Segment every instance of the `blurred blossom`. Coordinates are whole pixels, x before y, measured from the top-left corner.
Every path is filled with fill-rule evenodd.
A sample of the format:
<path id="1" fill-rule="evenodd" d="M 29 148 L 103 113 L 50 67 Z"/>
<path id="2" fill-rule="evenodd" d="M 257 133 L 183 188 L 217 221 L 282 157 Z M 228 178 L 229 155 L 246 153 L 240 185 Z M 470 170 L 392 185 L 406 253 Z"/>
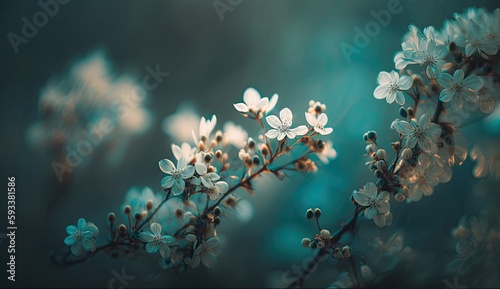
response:
<path id="1" fill-rule="evenodd" d="M 369 245 L 367 257 L 367 263 L 379 273 L 385 273 L 395 268 L 400 261 L 405 261 L 412 260 L 415 256 L 411 248 L 405 245 L 405 239 L 403 233 L 394 233 L 385 243 L 381 238 L 377 237 Z"/>
<path id="2" fill-rule="evenodd" d="M 146 90 L 135 80 L 126 76 L 115 77 L 110 64 L 103 52 L 97 51 L 78 61 L 70 68 L 68 73 L 61 78 L 53 77 L 42 90 L 39 97 L 39 119 L 28 128 L 27 138 L 32 146 L 43 149 L 47 148 L 52 149 L 58 160 L 63 160 L 68 152 L 63 150 L 77 150 L 81 142 L 91 142 L 93 147 L 106 143 L 112 142 L 116 145 L 125 146 L 133 134 L 141 133 L 150 127 L 151 121 L 150 112 L 143 107 L 146 97 Z M 115 149 L 109 153 L 112 154 L 120 149 Z M 102 130 L 104 123 L 108 129 Z M 113 148 L 113 146 L 106 146 L 106 148 Z"/>
<path id="3" fill-rule="evenodd" d="M 166 117 L 162 122 L 162 128 L 165 133 L 172 139 L 172 142 L 180 143 L 181 142 L 192 142 L 192 131 L 197 129 L 200 121 L 200 117 L 197 112 L 193 104 L 189 102 L 179 105 L 174 114 Z"/>
<path id="4" fill-rule="evenodd" d="M 496 181 L 500 180 L 500 145 L 498 142 L 483 144 L 476 145 L 471 152 L 471 158 L 477 162 L 473 170 L 473 175 L 477 178 L 484 178 L 489 177 Z"/>
<path id="5" fill-rule="evenodd" d="M 237 125 L 236 125 L 232 122 L 226 122 L 223 128 L 225 141 L 229 144 L 231 144 L 238 148 L 240 148 L 244 145 L 248 138 L 248 134 L 241 126 Z"/>
<path id="6" fill-rule="evenodd" d="M 457 241 L 455 248 L 457 254 L 454 258 L 448 265 L 449 270 L 462 274 L 468 271 L 474 267 L 478 267 L 483 270 L 497 270 L 500 265 L 500 232 L 498 220 L 493 224 L 491 224 L 490 215 L 487 211 L 481 211 L 477 217 L 475 216 L 470 217 L 464 216 L 461 217 L 456 227 L 452 230 L 451 234 Z"/>

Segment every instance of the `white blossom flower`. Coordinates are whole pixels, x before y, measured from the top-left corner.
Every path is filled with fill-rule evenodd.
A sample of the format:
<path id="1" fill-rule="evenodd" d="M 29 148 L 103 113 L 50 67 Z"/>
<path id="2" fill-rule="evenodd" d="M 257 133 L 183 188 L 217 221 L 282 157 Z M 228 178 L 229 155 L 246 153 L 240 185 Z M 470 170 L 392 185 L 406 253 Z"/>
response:
<path id="1" fill-rule="evenodd" d="M 326 135 L 330 134 L 333 130 L 332 128 L 325 128 L 326 123 L 327 124 L 328 120 L 328 116 L 324 113 L 319 114 L 317 117 L 311 113 L 305 112 L 305 116 L 308 123 L 312 126 L 314 130 L 322 135 Z"/>
<path id="2" fill-rule="evenodd" d="M 70 250 L 73 255 L 78 257 L 82 255 L 84 251 L 92 252 L 96 250 L 96 242 L 94 238 L 98 236 L 99 230 L 93 223 L 89 222 L 82 218 L 78 220 L 77 226 L 72 225 L 66 226 L 66 231 L 69 236 L 65 237 L 64 243 L 68 246 L 70 246 Z"/>
<path id="3" fill-rule="evenodd" d="M 447 62 L 442 59 L 448 54 L 448 48 L 443 45 L 437 45 L 434 39 L 422 39 L 423 44 L 419 45 L 424 49 L 421 51 L 419 51 L 414 54 L 413 59 L 416 63 L 420 63 L 426 67 L 425 71 L 428 77 L 434 79 L 438 77 L 441 72 L 441 67 Z"/>
<path id="4" fill-rule="evenodd" d="M 440 75 L 437 79 L 439 83 L 443 88 L 438 99 L 443 102 L 451 102 L 452 109 L 456 111 L 463 109 L 464 98 L 469 101 L 474 102 L 477 100 L 477 94 L 475 91 L 479 90 L 483 86 L 484 82 L 480 77 L 475 75 L 471 75 L 464 79 L 464 74 L 463 70 L 459 69 L 454 72 L 453 78 L 450 74 L 444 73 L 440 74 Z"/>
<path id="5" fill-rule="evenodd" d="M 479 24 L 472 20 L 467 22 L 466 33 L 462 33 L 458 36 L 456 40 L 459 45 L 465 48 L 465 52 L 467 57 L 469 57 L 476 53 L 482 56 L 483 58 L 488 59 L 488 55 L 494 55 L 498 53 L 498 48 L 496 43 L 496 39 L 491 39 L 488 35 Z"/>
<path id="6" fill-rule="evenodd" d="M 145 248 L 148 253 L 153 254 L 159 251 L 161 256 L 164 258 L 168 258 L 170 255 L 170 250 L 169 246 L 175 245 L 178 242 L 172 236 L 162 235 L 162 227 L 158 222 L 153 222 L 150 226 L 151 232 L 141 232 L 139 236 L 142 241 L 146 242 Z"/>
<path id="7" fill-rule="evenodd" d="M 249 87 L 245 91 L 243 97 L 244 103 L 239 103 L 233 104 L 237 111 L 244 113 L 250 112 L 255 114 L 261 112 L 266 113 L 271 111 L 275 106 L 278 100 L 279 96 L 276 94 L 273 95 L 270 100 L 266 97 L 262 98 L 259 92 L 254 88 Z"/>
<path id="8" fill-rule="evenodd" d="M 192 268 L 196 268 L 200 264 L 200 260 L 207 268 L 211 268 L 216 265 L 218 256 L 221 252 L 221 246 L 219 240 L 215 238 L 210 238 L 207 240 L 203 240 L 203 242 L 198 245 L 198 241 L 195 242 L 193 246 L 194 251 L 192 259 L 187 259 L 186 261 Z"/>
<path id="9" fill-rule="evenodd" d="M 385 214 L 389 212 L 390 208 L 389 200 L 390 196 L 385 190 L 378 194 L 378 187 L 373 183 L 370 182 L 365 185 L 363 189 L 353 191 L 352 195 L 355 201 L 361 206 L 366 207 L 364 211 L 364 215 L 366 219 L 376 219 L 375 222 L 378 225 L 384 223 L 385 226 L 385 219 L 382 223 L 380 219 Z"/>
<path id="10" fill-rule="evenodd" d="M 217 200 L 221 194 L 225 194 L 228 191 L 229 187 L 227 183 L 223 181 L 217 181 L 219 182 L 215 182 L 212 187 L 207 190 L 207 193 L 210 199 L 213 200 Z"/>
<path id="11" fill-rule="evenodd" d="M 173 144 L 171 145 L 172 151 L 176 160 L 178 160 L 182 157 L 183 157 L 189 162 L 195 158 L 196 147 L 191 147 L 188 143 L 184 142 L 185 143 L 182 143 L 180 147 L 177 145 Z"/>
<path id="12" fill-rule="evenodd" d="M 433 194 L 434 189 L 433 187 L 438 185 L 440 182 L 439 178 L 444 169 L 440 165 L 431 162 L 431 159 L 424 154 L 420 154 L 418 158 L 418 162 L 416 166 L 413 171 L 413 175 L 408 178 L 409 183 L 409 195 L 407 199 L 408 202 L 413 201 L 418 201 L 424 196 L 429 196 Z"/>
<path id="13" fill-rule="evenodd" d="M 200 117 L 195 108 L 193 104 L 189 102 L 186 102 L 179 105 L 174 114 L 170 115 L 163 119 L 161 124 L 163 132 L 169 136 L 172 141 L 179 142 L 185 142 L 193 140 L 192 131 L 198 127 L 199 123 Z"/>
<path id="14" fill-rule="evenodd" d="M 217 118 L 214 114 L 210 120 L 206 119 L 203 117 L 201 117 L 199 127 L 199 137 L 202 138 L 208 138 L 214 129 L 217 122 Z M 194 134 L 194 130 L 193 133 L 193 137 L 195 141 L 195 145 L 196 144 L 198 143 L 197 139 Z"/>
<path id="15" fill-rule="evenodd" d="M 265 136 L 271 139 L 277 138 L 280 141 L 286 137 L 289 139 L 294 139 L 298 135 L 302 135 L 306 134 L 308 130 L 306 126 L 302 125 L 292 129 L 291 127 L 292 123 L 293 115 L 290 109 L 285 108 L 280 111 L 280 118 L 273 115 L 266 117 L 266 122 L 273 128 L 266 132 Z"/>
<path id="16" fill-rule="evenodd" d="M 185 188 L 185 179 L 191 178 L 194 174 L 195 168 L 191 165 L 189 165 L 184 157 L 181 157 L 177 163 L 177 168 L 170 160 L 166 159 L 159 161 L 159 166 L 162 171 L 168 175 L 161 180 L 162 187 L 166 189 L 171 188 L 172 193 L 176 196 L 182 194 Z"/>
<path id="17" fill-rule="evenodd" d="M 428 152 L 437 152 L 437 141 L 442 131 L 439 125 L 435 124 L 431 122 L 431 118 L 429 114 L 423 114 L 417 124 L 413 118 L 410 122 L 403 120 L 396 121 L 393 123 L 396 130 L 405 137 L 403 143 L 404 146 L 410 148 L 414 148 L 417 144 L 423 151 Z"/>
<path id="18" fill-rule="evenodd" d="M 379 73 L 377 80 L 379 86 L 375 89 L 373 94 L 376 99 L 386 99 L 387 103 L 392 103 L 395 101 L 400 105 L 404 105 L 405 101 L 404 95 L 401 91 L 407 90 L 411 87 L 412 83 L 410 76 L 406 75 L 400 76 L 395 70 L 390 73 L 383 71 Z"/>
<path id="19" fill-rule="evenodd" d="M 199 174 L 199 179 L 203 184 L 203 185 L 208 188 L 212 188 L 215 184 L 212 182 L 219 180 L 220 178 L 221 177 L 217 174 L 213 172 L 208 172 L 208 168 L 205 164 L 200 162 L 196 162 L 195 165 L 196 172 Z"/>

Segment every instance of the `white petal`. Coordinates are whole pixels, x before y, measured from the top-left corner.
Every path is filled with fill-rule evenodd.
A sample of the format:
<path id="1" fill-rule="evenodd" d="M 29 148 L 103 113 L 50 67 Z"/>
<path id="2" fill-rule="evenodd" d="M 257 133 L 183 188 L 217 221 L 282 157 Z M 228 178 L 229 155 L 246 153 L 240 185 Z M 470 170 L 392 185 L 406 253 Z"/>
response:
<path id="1" fill-rule="evenodd" d="M 168 177 L 164 177 L 161 181 L 161 186 L 164 188 L 169 188 L 173 186 L 175 179 L 171 176 L 166 176 Z"/>
<path id="2" fill-rule="evenodd" d="M 277 116 L 273 115 L 269 115 L 271 116 L 267 116 L 266 119 L 267 123 L 273 128 L 278 129 L 282 124 L 282 123 Z"/>
<path id="3" fill-rule="evenodd" d="M 274 138 L 278 137 L 279 131 L 275 129 L 273 129 L 269 130 L 269 131 L 265 133 L 265 136 L 271 139 L 276 139 Z"/>
<path id="4" fill-rule="evenodd" d="M 396 130 L 400 133 L 404 135 L 409 135 L 415 132 L 415 127 L 412 126 L 412 125 L 405 121 L 396 121 L 394 125 Z"/>
<path id="5" fill-rule="evenodd" d="M 267 97 L 263 97 L 265 98 L 260 99 L 256 106 L 262 110 L 265 110 L 267 108 L 269 101 Z"/>
<path id="6" fill-rule="evenodd" d="M 243 103 L 235 103 L 237 104 L 233 104 L 233 105 L 237 111 L 244 113 L 249 111 L 249 109 L 247 105 Z"/>
<path id="7" fill-rule="evenodd" d="M 390 90 L 388 86 L 382 85 L 378 86 L 377 86 L 373 94 L 376 99 L 382 99 L 386 98 L 389 93 Z"/>
<path id="8" fill-rule="evenodd" d="M 297 135 L 303 135 L 307 133 L 308 132 L 308 128 L 306 126 L 302 125 L 300 126 L 299 126 L 295 128 L 288 130 L 290 131 Z"/>
<path id="9" fill-rule="evenodd" d="M 316 126 L 317 121 L 315 116 L 307 112 L 305 112 L 305 117 L 309 125 L 314 126 Z"/>
<path id="10" fill-rule="evenodd" d="M 397 91 L 396 94 L 396 103 L 400 105 L 404 105 L 405 103 L 405 98 L 402 92 L 401 91 Z"/>
<path id="11" fill-rule="evenodd" d="M 255 89 L 251 87 L 245 90 L 243 97 L 244 102 L 249 106 L 254 106 L 258 103 L 261 98 L 261 97 L 258 91 Z"/>
<path id="12" fill-rule="evenodd" d="M 172 161 L 171 161 L 167 159 L 164 159 L 159 161 L 159 166 L 160 168 L 164 173 L 171 174 L 172 171 L 175 170 L 175 166 Z"/>
<path id="13" fill-rule="evenodd" d="M 279 98 L 278 94 L 274 94 L 271 98 L 268 105 L 266 109 L 266 112 L 268 112 L 272 111 L 277 103 L 277 102 Z"/>
<path id="14" fill-rule="evenodd" d="M 150 228 L 153 234 L 157 236 L 161 235 L 162 230 L 162 226 L 159 223 L 155 222 L 150 225 Z"/>
<path id="15" fill-rule="evenodd" d="M 453 85 L 453 78 L 450 74 L 446 73 L 442 73 L 438 76 L 437 80 L 442 87 L 445 88 L 451 88 Z"/>
<path id="16" fill-rule="evenodd" d="M 402 75 L 404 76 L 401 76 L 398 82 L 398 86 L 400 90 L 408 90 L 412 85 L 412 81 L 411 77 L 407 75 Z"/>
<path id="17" fill-rule="evenodd" d="M 321 113 L 318 117 L 318 122 L 321 126 L 325 126 L 326 125 L 328 121 L 328 117 L 325 113 Z"/>
<path id="18" fill-rule="evenodd" d="M 281 121 L 283 124 L 292 123 L 293 115 L 290 109 L 289 108 L 285 108 L 280 111 L 280 117 Z"/>
<path id="19" fill-rule="evenodd" d="M 392 82 L 392 78 L 390 74 L 388 72 L 382 71 L 381 71 L 378 76 L 377 79 L 378 84 L 382 85 L 386 85 L 391 83 Z"/>
<path id="20" fill-rule="evenodd" d="M 329 128 L 317 129 L 316 128 L 314 129 L 322 135 L 327 135 L 333 132 L 333 128 Z"/>
<path id="21" fill-rule="evenodd" d="M 182 149 L 178 146 L 174 144 L 171 145 L 171 146 L 173 154 L 174 154 L 174 156 L 177 160 L 184 155 Z"/>
<path id="22" fill-rule="evenodd" d="M 289 138 L 287 139 L 294 139 L 296 136 L 296 134 L 290 130 L 286 130 L 286 132 L 285 132 L 287 137 Z"/>
<path id="23" fill-rule="evenodd" d="M 196 172 L 200 175 L 203 175 L 207 173 L 207 166 L 205 164 L 198 162 L 196 162 L 195 165 Z"/>

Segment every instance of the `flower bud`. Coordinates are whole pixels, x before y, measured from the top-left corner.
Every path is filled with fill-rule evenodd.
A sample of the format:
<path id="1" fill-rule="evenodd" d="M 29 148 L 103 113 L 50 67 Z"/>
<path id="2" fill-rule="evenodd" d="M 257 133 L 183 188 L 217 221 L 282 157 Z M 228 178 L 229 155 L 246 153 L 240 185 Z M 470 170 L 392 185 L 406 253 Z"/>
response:
<path id="1" fill-rule="evenodd" d="M 370 131 L 366 133 L 367 142 L 372 143 L 370 142 L 375 142 L 377 139 L 377 133 L 374 131 Z"/>
<path id="2" fill-rule="evenodd" d="M 123 233 L 127 231 L 127 229 L 126 225 L 122 224 L 121 223 L 118 227 L 118 231 L 121 233 Z"/>
<path id="3" fill-rule="evenodd" d="M 339 247 L 335 248 L 333 254 L 331 255 L 335 258 L 339 259 L 344 258 L 342 251 L 338 248 Z"/>
<path id="4" fill-rule="evenodd" d="M 301 241 L 301 245 L 305 248 L 309 247 L 309 245 L 311 242 L 312 241 L 308 238 L 303 238 Z"/>
<path id="5" fill-rule="evenodd" d="M 251 150 L 255 148 L 256 143 L 254 139 L 250 137 L 248 140 L 248 148 Z"/>
<path id="6" fill-rule="evenodd" d="M 148 200 L 148 202 L 146 204 L 146 208 L 149 212 L 150 211 L 153 209 L 153 202 L 152 200 Z"/>
<path id="7" fill-rule="evenodd" d="M 321 249 L 325 247 L 325 243 L 322 241 L 318 241 L 316 245 L 318 249 Z"/>
<path id="8" fill-rule="evenodd" d="M 141 213 L 135 213 L 134 217 L 136 221 L 140 221 L 142 218 L 142 217 Z"/>
<path id="9" fill-rule="evenodd" d="M 383 171 L 379 169 L 378 169 L 374 171 L 374 176 L 377 178 L 381 178 L 383 175 Z"/>
<path id="10" fill-rule="evenodd" d="M 323 240 L 327 240 L 330 239 L 331 236 L 330 231 L 329 231 L 325 229 L 324 229 L 320 231 L 320 236 Z"/>
<path id="11" fill-rule="evenodd" d="M 314 211 L 314 216 L 316 219 L 320 218 L 321 214 L 321 210 L 318 208 L 317 207 Z"/>
<path id="12" fill-rule="evenodd" d="M 215 225 L 219 225 L 221 221 L 221 218 L 218 216 L 214 218 L 214 223 Z"/>
<path id="13" fill-rule="evenodd" d="M 131 213 L 131 207 L 128 205 L 124 207 L 124 213 L 128 215 L 129 214 Z"/>
<path id="14" fill-rule="evenodd" d="M 257 156 L 253 156 L 252 161 L 254 165 L 259 165 L 260 163 L 260 158 Z"/>
<path id="15" fill-rule="evenodd" d="M 221 131 L 220 130 L 216 132 L 216 140 L 217 144 L 221 142 L 222 142 L 223 138 L 223 135 Z"/>
<path id="16" fill-rule="evenodd" d="M 350 257 L 351 253 L 351 248 L 348 246 L 344 246 L 342 249 L 342 254 L 344 258 L 346 258 Z"/>
<path id="17" fill-rule="evenodd" d="M 411 157 L 412 159 L 413 154 L 412 150 L 409 148 L 404 148 L 402 152 L 401 153 L 401 157 L 406 160 L 410 159 Z"/>
<path id="18" fill-rule="evenodd" d="M 266 144 L 262 144 L 261 147 L 261 149 L 260 149 L 263 156 L 267 156 L 269 154 L 269 150 L 267 145 Z"/>
<path id="19" fill-rule="evenodd" d="M 387 165 L 385 161 L 384 160 L 380 160 L 376 162 L 376 168 L 383 171 L 386 169 Z"/>
<path id="20" fill-rule="evenodd" d="M 206 155 L 205 153 L 204 160 L 207 164 L 208 163 L 212 160 L 212 155 L 208 153 Z"/>
<path id="21" fill-rule="evenodd" d="M 386 157 L 386 151 L 383 149 L 378 149 L 376 153 L 376 157 L 380 160 L 384 160 Z"/>
<path id="22" fill-rule="evenodd" d="M 141 220 L 146 218 L 148 214 L 148 212 L 144 210 L 144 212 L 143 210 L 140 214 L 141 216 Z"/>
<path id="23" fill-rule="evenodd" d="M 314 213 L 312 209 L 311 208 L 306 211 L 306 215 L 305 216 L 307 220 L 312 220 L 314 217 Z"/>
<path id="24" fill-rule="evenodd" d="M 222 156 L 223 155 L 221 150 L 217 150 L 215 153 L 215 155 L 216 159 L 220 159 Z"/>
<path id="25" fill-rule="evenodd" d="M 220 207 L 218 206 L 216 206 L 213 211 L 213 214 L 216 216 L 220 216 L 222 212 Z"/>
<path id="26" fill-rule="evenodd" d="M 116 215 L 112 212 L 108 214 L 108 219 L 110 222 L 114 222 L 116 219 Z"/>
<path id="27" fill-rule="evenodd" d="M 407 110 L 403 107 L 400 107 L 399 112 L 400 116 L 404 118 L 407 118 L 408 114 Z"/>
<path id="28" fill-rule="evenodd" d="M 400 150 L 401 146 L 399 142 L 393 142 L 391 143 L 391 147 L 392 147 L 394 151 L 398 152 Z"/>
<path id="29" fill-rule="evenodd" d="M 415 112 L 413 108 L 412 107 L 408 107 L 407 111 L 408 113 L 409 118 L 414 118 L 415 116 Z"/>

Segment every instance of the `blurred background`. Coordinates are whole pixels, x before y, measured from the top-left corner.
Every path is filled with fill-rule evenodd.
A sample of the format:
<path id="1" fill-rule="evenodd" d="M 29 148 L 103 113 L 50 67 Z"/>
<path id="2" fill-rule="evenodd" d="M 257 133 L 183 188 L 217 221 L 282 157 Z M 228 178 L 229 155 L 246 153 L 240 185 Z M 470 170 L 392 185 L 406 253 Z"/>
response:
<path id="1" fill-rule="evenodd" d="M 353 212 L 349 199 L 352 190 L 374 179 L 365 165 L 363 133 L 371 129 L 379 131 L 379 143 L 387 149 L 396 136 L 388 127 L 398 115 L 398 109 L 372 97 L 378 72 L 394 69 L 393 57 L 409 24 L 441 28 L 442 21 L 470 6 L 484 7 L 491 10 L 499 6 L 497 1 L 400 1 L 402 12 L 392 15 L 388 23 L 362 47 L 346 57 L 340 44 L 355 45 L 356 26 L 362 29 L 375 17 L 370 13 L 387 9 L 388 1 L 183 1 L 69 1 L 45 20 L 32 18 L 44 8 L 36 1 L 1 1 L 1 64 L 0 68 L 1 176 L 16 176 L 17 270 L 16 283 L 1 280 L 2 287 L 108 287 L 116 272 L 124 271 L 135 278 L 115 287 L 283 287 L 283 273 L 303 264 L 314 252 L 300 247 L 300 240 L 315 233 L 315 226 L 303 218 L 306 208 L 322 207 L 322 226 L 334 229 Z M 270 177 L 258 182 L 255 195 L 247 197 L 254 209 L 249 221 L 226 221 L 217 229 L 225 244 L 216 269 L 197 268 L 181 275 L 165 271 L 159 277 L 149 278 L 160 269 L 149 259 L 113 259 L 102 253 L 88 262 L 59 270 L 50 261 L 50 253 L 64 251 L 65 227 L 83 217 L 102 228 L 100 237 L 104 239 L 106 216 L 111 211 L 119 212 L 130 186 L 149 187 L 159 192 L 162 174 L 157 165 L 158 160 L 172 157 L 170 143 L 179 141 L 167 133 L 177 127 L 167 125 L 180 112 L 189 112 L 184 118 L 217 115 L 219 130 L 227 120 L 240 125 L 255 137 L 259 131 L 256 124 L 240 116 L 231 104 L 240 102 L 246 87 L 255 87 L 266 97 L 278 92 L 280 98 L 277 108 L 290 107 L 298 116 L 307 109 L 310 98 L 326 104 L 330 125 L 335 129 L 330 138 L 338 154 L 337 159 L 320 168 L 317 174 L 306 177 L 299 174 L 280 182 Z M 499 199 L 498 191 L 472 176 L 473 162 L 469 159 L 460 167 L 455 167 L 452 182 L 438 186 L 433 196 L 411 204 L 393 202 L 394 224 L 381 230 L 370 222 L 362 221 L 353 251 L 357 250 L 378 236 L 386 241 L 395 232 L 405 235 L 405 244 L 421 257 L 408 274 L 414 278 L 399 277 L 400 287 L 445 286 L 446 266 L 456 252 L 450 232 L 462 215 L 477 215 L 482 209 L 497 210 Z M 54 162 L 62 163 L 68 149 L 53 142 L 62 138 L 73 148 L 86 124 L 99 127 L 109 120 L 116 128 L 61 180 L 54 170 Z M 497 119 L 478 120 L 464 128 L 469 137 L 469 148 L 475 146 L 477 137 L 486 143 L 498 143 L 499 128 Z M 336 280 L 339 270 L 328 260 L 305 282 L 308 287 L 326 287 Z M 73 106 L 65 112 L 54 112 L 60 96 L 75 94 Z M 120 99 L 120 89 L 138 87 L 136 98 Z M 35 32 L 26 30 L 24 20 L 39 22 Z M 115 88 L 116 94 L 98 95 L 105 88 Z M 126 117 L 116 117 L 123 105 L 128 108 Z M 1 255 L 6 256 L 3 239 Z M 185 134 L 180 123 L 178 134 Z M 7 214 L 2 204 L 2 219 Z"/>

